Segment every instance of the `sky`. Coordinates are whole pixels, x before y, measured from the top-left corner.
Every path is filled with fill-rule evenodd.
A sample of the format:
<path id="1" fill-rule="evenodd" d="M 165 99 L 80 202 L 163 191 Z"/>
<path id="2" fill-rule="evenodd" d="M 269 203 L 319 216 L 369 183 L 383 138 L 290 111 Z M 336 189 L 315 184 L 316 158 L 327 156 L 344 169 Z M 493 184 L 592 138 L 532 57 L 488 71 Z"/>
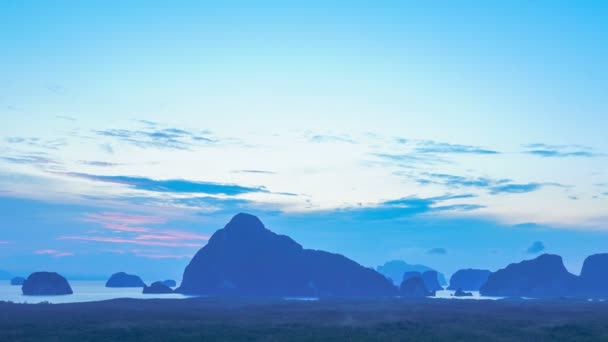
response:
<path id="1" fill-rule="evenodd" d="M 56 270 L 72 278 L 101 278 L 118 271 L 134 272 L 149 280 L 171 277 L 179 279 L 191 256 L 238 211 L 257 214 L 270 230 L 290 236 L 306 247 L 341 253 L 370 268 L 394 259 L 431 266 L 447 274 L 470 267 L 494 270 L 541 253 L 561 254 L 569 271 L 578 273 L 586 255 L 608 251 L 608 44 L 607 2 L 533 1 L 490 2 L 478 1 L 266 1 L 150 2 L 132 1 L 2 1 L 0 9 L 0 269 L 20 276 L 38 270 Z"/>

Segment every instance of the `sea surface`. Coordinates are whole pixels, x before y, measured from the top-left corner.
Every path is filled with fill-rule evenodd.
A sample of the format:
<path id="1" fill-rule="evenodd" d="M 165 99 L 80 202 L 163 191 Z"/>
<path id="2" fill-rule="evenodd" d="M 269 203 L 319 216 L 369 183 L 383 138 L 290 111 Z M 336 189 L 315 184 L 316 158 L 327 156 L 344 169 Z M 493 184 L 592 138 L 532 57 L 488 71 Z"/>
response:
<path id="1" fill-rule="evenodd" d="M 43 302 L 58 303 L 63 303 L 86 302 L 123 298 L 151 299 L 156 298 L 164 298 L 179 299 L 189 297 L 181 294 L 142 294 L 142 288 L 105 288 L 105 281 L 69 281 L 74 293 L 72 295 L 50 296 L 27 296 L 22 294 L 21 290 L 21 286 L 11 286 L 9 281 L 0 281 L 0 301 L 9 301 L 17 303 L 39 303 Z"/>
<path id="2" fill-rule="evenodd" d="M 73 295 L 52 296 L 27 296 L 22 294 L 21 290 L 21 286 L 11 286 L 8 281 L 0 280 L 0 301 L 9 301 L 17 303 L 30 303 L 34 304 L 44 302 L 59 304 L 60 303 L 88 302 L 123 298 L 148 299 L 166 298 L 167 299 L 181 299 L 190 297 L 180 294 L 142 294 L 142 288 L 105 288 L 105 281 L 69 281 L 74 293 Z M 454 291 L 448 290 L 436 291 L 436 296 L 432 298 L 468 300 L 478 300 L 483 299 L 494 300 L 502 298 L 482 296 L 477 291 L 472 291 L 473 297 L 453 297 Z M 285 300 L 317 300 L 317 298 L 294 298 L 290 297 Z"/>

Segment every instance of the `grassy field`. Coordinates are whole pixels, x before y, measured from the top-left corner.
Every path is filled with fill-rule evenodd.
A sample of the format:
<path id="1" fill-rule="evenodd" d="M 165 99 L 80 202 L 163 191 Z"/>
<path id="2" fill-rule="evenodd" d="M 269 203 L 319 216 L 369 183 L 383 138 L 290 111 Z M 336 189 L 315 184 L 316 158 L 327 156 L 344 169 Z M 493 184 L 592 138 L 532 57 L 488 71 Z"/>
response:
<path id="1" fill-rule="evenodd" d="M 62 304 L 22 304 L 0 303 L 0 341 L 268 341 L 489 341 L 608 341 L 608 303 L 560 300 L 552 301 L 481 301 L 435 300 L 410 301 L 397 299 L 357 300 L 323 300 L 314 302 L 250 299 L 198 298 L 183 300 L 134 300 L 124 299 L 92 303 Z"/>

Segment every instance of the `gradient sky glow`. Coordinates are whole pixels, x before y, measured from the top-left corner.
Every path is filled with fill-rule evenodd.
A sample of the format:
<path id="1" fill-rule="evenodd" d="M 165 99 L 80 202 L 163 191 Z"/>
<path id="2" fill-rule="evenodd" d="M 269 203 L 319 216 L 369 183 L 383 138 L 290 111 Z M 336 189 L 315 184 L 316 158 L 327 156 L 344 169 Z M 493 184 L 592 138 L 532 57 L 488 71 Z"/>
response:
<path id="1" fill-rule="evenodd" d="M 498 268 L 545 251 L 562 255 L 567 267 L 577 274 L 586 255 L 608 251 L 608 30 L 607 2 L 527 1 L 496 3 L 479 1 L 341 2 L 312 1 L 288 4 L 277 1 L 178 2 L 169 4 L 132 1 L 67 2 L 3 1 L 0 12 L 0 269 L 20 275 L 40 269 L 53 269 L 74 277 L 103 277 L 116 271 L 130 271 L 148 277 L 179 277 L 190 256 L 233 215 L 241 211 L 257 214 L 271 230 L 291 236 L 306 247 L 341 253 L 370 267 L 392 259 L 428 265 L 448 274 L 464 267 Z"/>

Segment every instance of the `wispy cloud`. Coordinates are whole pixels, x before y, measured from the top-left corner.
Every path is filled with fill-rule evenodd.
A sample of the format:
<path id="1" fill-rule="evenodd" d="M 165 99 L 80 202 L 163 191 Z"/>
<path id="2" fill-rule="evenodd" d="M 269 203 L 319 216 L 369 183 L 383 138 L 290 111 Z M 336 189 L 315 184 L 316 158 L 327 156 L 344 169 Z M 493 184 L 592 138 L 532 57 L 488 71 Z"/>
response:
<path id="1" fill-rule="evenodd" d="M 351 138 L 348 136 L 331 135 L 321 134 L 317 134 L 310 137 L 310 141 L 317 143 L 343 143 L 356 144 L 356 141 Z"/>
<path id="2" fill-rule="evenodd" d="M 478 188 L 487 190 L 487 192 L 494 195 L 501 194 L 507 194 L 526 193 L 539 190 L 545 186 L 563 186 L 555 183 L 537 183 L 533 182 L 527 183 L 515 183 L 513 180 L 505 178 L 499 179 L 494 179 L 487 177 L 468 177 L 439 173 L 423 173 L 418 176 L 407 175 L 410 177 L 414 177 L 419 184 L 436 184 L 446 186 L 450 188 Z"/>
<path id="3" fill-rule="evenodd" d="M 61 115 L 57 115 L 54 117 L 62 120 L 71 121 L 76 121 L 77 119 L 73 117 L 69 116 Z"/>
<path id="4" fill-rule="evenodd" d="M 215 195 L 226 195 L 231 196 L 249 193 L 266 193 L 270 192 L 263 187 L 249 187 L 231 184 L 182 180 L 184 179 L 157 180 L 143 177 L 119 176 L 106 176 L 71 172 L 62 174 L 68 176 L 81 178 L 95 181 L 108 183 L 121 184 L 140 190 L 168 193 L 199 193 Z"/>
<path id="5" fill-rule="evenodd" d="M 447 254 L 447 250 L 444 248 L 432 248 L 427 251 L 427 254 L 434 255 L 443 255 Z"/>
<path id="6" fill-rule="evenodd" d="M 106 236 L 91 236 L 75 235 L 73 236 L 61 236 L 56 239 L 61 240 L 74 240 L 96 242 L 100 242 L 118 244 L 130 244 L 148 246 L 155 246 L 178 247 L 200 247 L 203 245 L 199 243 L 183 242 L 176 242 L 156 241 L 140 240 L 132 238 L 104 237 Z"/>
<path id="7" fill-rule="evenodd" d="M 167 223 L 167 219 L 158 216 L 144 215 L 136 215 L 113 212 L 102 212 L 100 213 L 86 213 L 81 220 L 85 222 L 95 223 L 111 231 L 121 233 L 128 234 L 130 237 L 115 237 L 79 235 L 77 236 L 65 236 L 60 239 L 69 240 L 76 240 L 131 244 L 163 246 L 200 246 L 192 241 L 207 241 L 210 236 L 201 234 L 171 229 L 161 228 L 152 228 L 148 225 L 159 225 Z"/>
<path id="8" fill-rule="evenodd" d="M 11 155 L 0 156 L 0 159 L 10 163 L 36 166 L 40 166 L 59 165 L 59 162 L 51 158 L 45 154 L 27 154 L 25 155 L 17 155 L 9 156 Z"/>
<path id="9" fill-rule="evenodd" d="M 143 148 L 175 149 L 180 150 L 187 150 L 195 145 L 215 143 L 217 141 L 209 136 L 210 131 L 193 131 L 177 128 L 158 128 L 158 125 L 150 122 L 147 126 L 139 130 L 121 129 L 113 129 L 95 130 L 94 133 L 101 136 L 112 138 Z"/>
<path id="10" fill-rule="evenodd" d="M 62 251 L 51 249 L 45 249 L 43 250 L 39 250 L 35 251 L 35 254 L 42 255 L 50 255 L 54 257 L 62 257 L 73 256 L 74 254 L 75 253 Z"/>
<path id="11" fill-rule="evenodd" d="M 158 224 L 165 223 L 166 219 L 150 216 L 145 216 L 129 215 L 111 212 L 103 212 L 101 213 L 87 213 L 82 219 L 82 221 L 87 222 L 95 223 L 111 230 L 127 232 L 147 232 L 151 229 L 140 226 L 147 224 Z"/>
<path id="12" fill-rule="evenodd" d="M 259 174 L 276 174 L 276 172 L 263 170 L 247 169 L 243 169 L 245 170 L 236 170 L 232 172 L 237 173 L 242 173 Z"/>
<path id="13" fill-rule="evenodd" d="M 456 144 L 452 144 L 443 142 L 439 142 L 430 140 L 424 140 L 422 141 L 417 141 L 417 147 L 415 148 L 415 152 L 420 153 L 454 154 L 479 154 L 484 155 L 499 154 L 498 151 L 477 146 Z"/>
<path id="14" fill-rule="evenodd" d="M 537 183 L 528 183 L 520 184 L 510 183 L 512 184 L 507 184 L 495 186 L 489 189 L 490 194 L 501 194 L 508 193 L 512 194 L 525 193 L 532 192 L 540 189 L 547 184 Z"/>
<path id="15" fill-rule="evenodd" d="M 539 143 L 529 144 L 523 147 L 527 149 L 523 152 L 525 153 L 542 157 L 552 158 L 575 157 L 584 157 L 589 158 L 603 156 L 600 154 L 593 152 L 592 148 L 584 146 L 578 145 L 551 145 Z"/>
<path id="16" fill-rule="evenodd" d="M 67 142 L 63 139 L 45 139 L 37 137 L 31 137 L 13 136 L 5 139 L 6 142 L 10 144 L 24 145 L 25 146 L 46 149 L 56 150 L 67 145 Z"/>
<path id="17" fill-rule="evenodd" d="M 100 167 L 110 167 L 123 165 L 121 164 L 108 162 L 102 161 L 91 161 L 81 160 L 77 163 L 84 165 Z"/>
<path id="18" fill-rule="evenodd" d="M 531 254 L 536 254 L 541 252 L 545 250 L 545 246 L 543 242 L 539 241 L 535 241 L 526 249 L 526 253 Z"/>
<path id="19" fill-rule="evenodd" d="M 399 147 L 399 152 L 377 152 L 371 153 L 371 155 L 382 160 L 386 163 L 403 168 L 415 169 L 419 164 L 426 165 L 432 165 L 442 163 L 453 163 L 448 159 L 448 155 L 461 155 L 465 154 L 482 155 L 493 155 L 501 153 L 497 151 L 477 146 L 470 145 L 454 144 L 429 140 L 408 139 L 402 138 L 395 138 L 394 140 Z"/>
<path id="20" fill-rule="evenodd" d="M 474 211 L 485 207 L 482 205 L 467 203 L 444 203 L 450 201 L 475 198 L 473 194 L 464 194 L 456 195 L 448 194 L 446 195 L 426 198 L 413 196 L 390 200 L 379 203 L 378 205 L 366 207 L 357 207 L 335 210 L 327 215 L 344 215 L 346 213 L 355 219 L 362 220 L 388 220 L 404 218 L 409 218 L 420 215 L 432 213 L 443 212 Z"/>
<path id="21" fill-rule="evenodd" d="M 141 257 L 153 259 L 176 259 L 191 258 L 193 254 L 187 253 L 169 253 L 164 251 L 144 250 L 138 249 L 134 249 L 130 251 L 136 256 Z"/>
<path id="22" fill-rule="evenodd" d="M 441 162 L 445 162 L 446 160 L 440 157 L 432 155 L 419 155 L 412 153 L 397 154 L 385 153 L 373 153 L 372 156 L 376 157 L 386 162 L 389 162 L 398 166 L 408 168 L 414 168 L 418 164 L 424 164 L 428 165 L 435 164 Z"/>

